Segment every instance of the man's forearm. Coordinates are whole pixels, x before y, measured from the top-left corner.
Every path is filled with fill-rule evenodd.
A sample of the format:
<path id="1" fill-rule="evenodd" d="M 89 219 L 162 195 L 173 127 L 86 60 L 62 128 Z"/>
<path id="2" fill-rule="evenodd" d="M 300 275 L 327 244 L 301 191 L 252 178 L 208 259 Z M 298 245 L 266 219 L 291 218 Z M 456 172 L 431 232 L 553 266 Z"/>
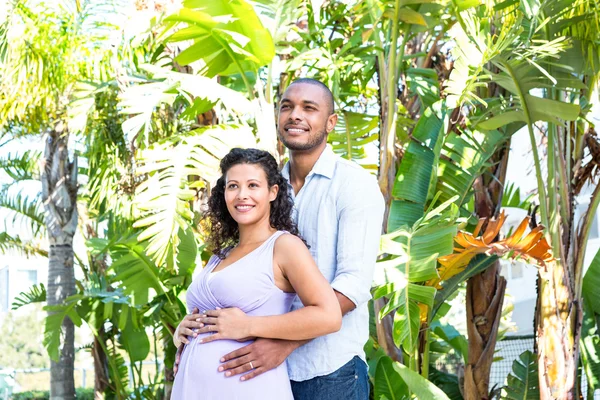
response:
<path id="1" fill-rule="evenodd" d="M 356 308 L 356 306 L 348 297 L 341 293 L 335 290 L 334 291 L 334 292 L 340 305 L 341 311 L 343 317 L 345 315 Z"/>
<path id="2" fill-rule="evenodd" d="M 354 303 L 341 293 L 336 291 L 334 291 L 338 300 L 343 315 L 344 315 L 351 311 L 355 309 Z M 313 340 L 314 339 L 308 339 L 304 340 L 290 340 L 286 341 L 291 345 L 292 351 Z"/>

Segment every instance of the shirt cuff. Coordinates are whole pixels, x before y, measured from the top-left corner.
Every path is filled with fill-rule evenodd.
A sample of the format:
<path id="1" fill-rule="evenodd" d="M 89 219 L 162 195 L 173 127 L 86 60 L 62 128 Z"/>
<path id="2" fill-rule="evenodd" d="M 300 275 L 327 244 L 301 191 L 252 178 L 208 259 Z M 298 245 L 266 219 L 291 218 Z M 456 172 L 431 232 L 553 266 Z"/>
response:
<path id="1" fill-rule="evenodd" d="M 370 286 L 371 288 L 371 282 L 368 283 L 368 287 L 365 287 L 365 282 L 351 275 L 340 275 L 334 279 L 331 285 L 334 290 L 342 294 L 352 301 L 355 305 L 357 307 L 367 302 L 371 299 Z"/>

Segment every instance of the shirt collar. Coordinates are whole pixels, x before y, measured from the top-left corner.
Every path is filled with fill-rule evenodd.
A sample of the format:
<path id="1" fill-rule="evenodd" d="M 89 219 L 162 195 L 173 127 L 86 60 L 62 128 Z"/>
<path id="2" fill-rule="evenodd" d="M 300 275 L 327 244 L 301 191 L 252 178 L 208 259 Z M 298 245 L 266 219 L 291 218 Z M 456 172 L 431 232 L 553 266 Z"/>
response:
<path id="1" fill-rule="evenodd" d="M 330 179 L 332 178 L 335 170 L 335 166 L 337 159 L 336 155 L 330 147 L 327 145 L 319 157 L 319 158 L 308 175 L 317 174 L 324 176 Z M 281 174 L 289 181 L 290 179 L 290 165 L 289 160 L 282 169 Z"/>

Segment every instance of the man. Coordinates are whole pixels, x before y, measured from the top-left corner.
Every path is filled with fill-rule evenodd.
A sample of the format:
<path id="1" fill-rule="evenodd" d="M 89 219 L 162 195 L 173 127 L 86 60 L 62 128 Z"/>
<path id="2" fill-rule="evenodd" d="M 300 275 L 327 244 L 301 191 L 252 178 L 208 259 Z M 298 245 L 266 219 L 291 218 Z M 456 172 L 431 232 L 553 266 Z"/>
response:
<path id="1" fill-rule="evenodd" d="M 287 361 L 295 400 L 369 399 L 369 383 L 363 347 L 368 339 L 368 303 L 375 262 L 378 250 L 384 210 L 384 201 L 375 178 L 357 164 L 338 158 L 327 145 L 327 136 L 334 129 L 338 118 L 334 111 L 334 101 L 331 91 L 321 82 L 311 79 L 299 79 L 292 83 L 285 92 L 280 102 L 278 130 L 279 137 L 290 152 L 290 160 L 281 172 L 291 184 L 295 204 L 294 215 L 301 234 L 310 247 L 310 251 L 321 271 L 331 284 L 337 296 L 343 316 L 342 328 L 338 332 L 308 341 L 290 341 L 259 338 L 253 343 L 224 356 L 220 370 L 228 376 L 243 374 L 240 379 L 248 380 Z M 297 298 L 292 309 L 303 306 Z"/>

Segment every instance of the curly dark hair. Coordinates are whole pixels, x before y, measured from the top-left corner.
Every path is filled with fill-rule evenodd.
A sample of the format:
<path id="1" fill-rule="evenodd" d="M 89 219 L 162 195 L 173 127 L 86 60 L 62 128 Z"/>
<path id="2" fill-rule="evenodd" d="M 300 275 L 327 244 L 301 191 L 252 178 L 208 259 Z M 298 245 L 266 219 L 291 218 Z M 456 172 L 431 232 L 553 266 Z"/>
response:
<path id="1" fill-rule="evenodd" d="M 222 175 L 213 188 L 208 201 L 208 210 L 204 217 L 208 221 L 209 234 L 207 242 L 208 247 L 214 254 L 223 259 L 227 248 L 238 243 L 239 239 L 239 229 L 238 224 L 229 213 L 225 200 L 225 177 L 228 170 L 232 167 L 239 164 L 246 164 L 259 165 L 266 173 L 269 188 L 277 184 L 279 188 L 276 199 L 271 202 L 270 215 L 270 226 L 278 230 L 283 230 L 300 237 L 296 224 L 292 218 L 293 200 L 289 191 L 289 184 L 279 171 L 275 158 L 268 152 L 252 148 L 248 149 L 234 148 L 220 161 L 220 168 Z"/>

